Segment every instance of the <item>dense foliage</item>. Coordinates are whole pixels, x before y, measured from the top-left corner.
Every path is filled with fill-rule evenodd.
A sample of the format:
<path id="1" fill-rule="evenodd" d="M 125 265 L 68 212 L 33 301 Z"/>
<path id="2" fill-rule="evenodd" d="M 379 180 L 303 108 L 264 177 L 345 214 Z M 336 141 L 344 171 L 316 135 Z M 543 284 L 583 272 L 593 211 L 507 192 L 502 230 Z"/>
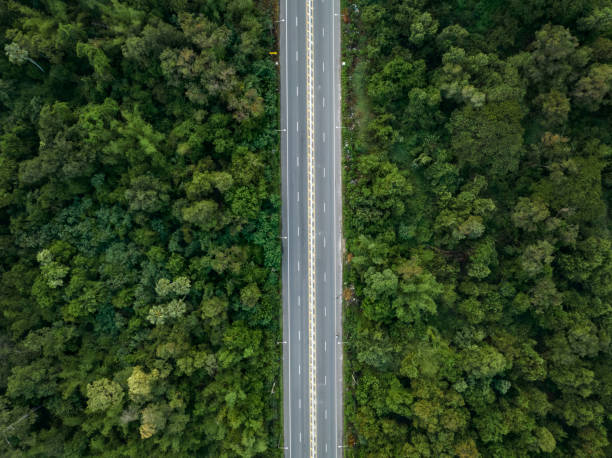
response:
<path id="1" fill-rule="evenodd" d="M 610 236 L 610 200 L 612 193 L 612 3 L 608 0 L 458 0 L 452 1 L 358 0 L 345 4 L 345 133 L 348 144 L 345 159 L 345 234 L 347 238 L 345 330 L 347 366 L 346 432 L 351 455 L 374 457 L 598 457 L 611 456 L 610 431 L 612 424 L 612 312 L 612 240 Z"/>
<path id="2" fill-rule="evenodd" d="M 280 430 L 279 378 L 280 363 L 279 338 L 279 173 L 277 131 L 278 104 L 276 67 L 267 54 L 274 45 L 274 2 L 185 0 L 0 0 L 0 399 L 0 455 L 4 457 L 163 456 L 276 456 Z"/>

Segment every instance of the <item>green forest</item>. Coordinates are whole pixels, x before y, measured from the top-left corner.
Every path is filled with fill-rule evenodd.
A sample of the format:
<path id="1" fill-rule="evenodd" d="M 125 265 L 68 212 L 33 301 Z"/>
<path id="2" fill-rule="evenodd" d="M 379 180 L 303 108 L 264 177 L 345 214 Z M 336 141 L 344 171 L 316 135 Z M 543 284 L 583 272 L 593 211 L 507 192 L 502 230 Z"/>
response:
<path id="1" fill-rule="evenodd" d="M 281 390 L 280 195 L 278 67 L 268 52 L 277 48 L 277 0 L 0 0 L 0 457 L 222 457 L 282 456 Z M 612 456 L 612 251 L 610 203 L 612 199 L 612 0 L 343 0 L 344 232 L 346 244 L 344 299 L 345 409 L 346 457 L 514 458 L 531 457 L 603 458 Z"/>
<path id="2" fill-rule="evenodd" d="M 276 46 L 274 1 L 228 0 L 0 0 L 0 393 L 0 457 L 111 457 L 279 456 L 278 441 L 282 437 L 280 402 L 281 371 L 280 332 L 280 185 L 277 66 L 267 53 Z"/>
<path id="3" fill-rule="evenodd" d="M 344 227 L 347 248 L 345 271 L 345 425 L 349 457 L 610 457 L 612 417 L 612 240 L 610 236 L 610 207 L 612 192 L 612 2 L 608 0 L 387 0 L 357 0 L 343 3 L 344 166 Z"/>

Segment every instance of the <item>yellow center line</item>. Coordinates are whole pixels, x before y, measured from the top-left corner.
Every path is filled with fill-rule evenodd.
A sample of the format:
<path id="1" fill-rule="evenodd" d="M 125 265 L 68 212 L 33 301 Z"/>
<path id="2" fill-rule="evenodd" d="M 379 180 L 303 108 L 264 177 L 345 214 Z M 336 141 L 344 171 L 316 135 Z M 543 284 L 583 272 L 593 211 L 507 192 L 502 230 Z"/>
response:
<path id="1" fill-rule="evenodd" d="M 308 311 L 309 331 L 309 390 L 310 400 L 309 404 L 310 436 L 310 458 L 316 458 L 317 452 L 316 434 L 317 430 L 316 419 L 317 396 L 316 389 L 316 320 L 315 243 L 315 220 L 314 147 L 314 95 L 313 84 L 314 80 L 313 61 L 313 0 L 306 0 L 306 57 L 307 73 L 306 77 L 307 83 L 306 89 L 307 105 L 307 157 L 308 165 L 307 169 L 308 179 L 308 260 L 308 283 L 309 307 Z"/>

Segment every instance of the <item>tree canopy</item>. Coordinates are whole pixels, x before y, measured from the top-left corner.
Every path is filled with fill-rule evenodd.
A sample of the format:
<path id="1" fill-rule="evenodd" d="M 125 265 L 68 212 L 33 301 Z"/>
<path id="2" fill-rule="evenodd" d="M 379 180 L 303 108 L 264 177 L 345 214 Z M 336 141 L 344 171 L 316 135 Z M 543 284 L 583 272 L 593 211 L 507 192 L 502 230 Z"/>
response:
<path id="1" fill-rule="evenodd" d="M 559 1 L 393 1 L 357 0 L 343 9 L 343 76 L 345 164 L 344 226 L 346 241 L 344 332 L 346 399 L 345 407 L 347 455 L 363 457 L 611 457 L 612 394 L 612 259 L 610 225 L 612 186 L 610 111 L 612 47 L 611 3 L 607 0 Z"/>
<path id="2" fill-rule="evenodd" d="M 281 430 L 279 377 L 280 245 L 278 240 L 280 205 L 277 68 L 267 52 L 275 46 L 273 1 L 44 0 L 34 1 L 0 1 L 0 379 L 0 455 L 7 457 L 161 456 L 277 456 Z"/>

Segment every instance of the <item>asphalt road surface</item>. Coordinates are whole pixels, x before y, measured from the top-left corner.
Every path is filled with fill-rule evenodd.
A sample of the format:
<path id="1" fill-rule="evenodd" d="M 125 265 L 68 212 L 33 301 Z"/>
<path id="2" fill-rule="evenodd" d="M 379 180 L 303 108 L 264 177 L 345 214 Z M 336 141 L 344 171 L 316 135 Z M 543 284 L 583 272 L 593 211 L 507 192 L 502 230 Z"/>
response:
<path id="1" fill-rule="evenodd" d="M 341 325 L 341 232 L 340 105 L 340 41 L 339 0 L 281 0 L 281 38 L 280 54 L 281 78 L 281 156 L 283 212 L 283 334 L 284 445 L 286 457 L 322 456 L 331 457 L 342 456 L 342 372 Z M 309 229 L 314 237 L 314 257 L 310 258 L 313 276 L 309 278 Z M 309 96 L 314 122 L 309 125 L 308 104 Z M 309 386 L 311 374 L 316 374 L 316 387 Z M 316 343 L 315 359 L 309 355 L 309 345 L 314 349 Z M 316 329 L 314 342 L 310 341 L 309 333 Z M 307 25 L 310 20 L 312 27 L 307 41 Z M 308 183 L 311 174 L 314 184 L 309 190 Z M 316 292 L 309 304 L 309 290 Z M 309 168 L 309 152 L 314 161 Z M 316 433 L 311 437 L 311 425 Z M 308 85 L 308 71 L 312 77 Z"/>

